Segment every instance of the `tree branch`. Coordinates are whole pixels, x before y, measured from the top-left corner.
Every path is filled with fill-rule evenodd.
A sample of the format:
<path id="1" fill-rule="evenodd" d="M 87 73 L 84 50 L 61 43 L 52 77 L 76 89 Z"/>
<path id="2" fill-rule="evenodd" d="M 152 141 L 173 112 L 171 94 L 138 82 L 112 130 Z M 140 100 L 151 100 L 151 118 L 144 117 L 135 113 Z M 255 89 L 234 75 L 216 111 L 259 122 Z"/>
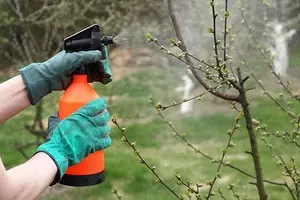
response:
<path id="1" fill-rule="evenodd" d="M 266 200 L 268 199 L 268 195 L 266 193 L 264 186 L 262 169 L 261 164 L 259 151 L 256 136 L 253 128 L 253 124 L 251 114 L 249 108 L 249 104 L 246 96 L 246 92 L 245 90 L 240 68 L 237 69 L 237 74 L 240 84 L 240 88 L 242 89 L 240 92 L 240 103 L 242 107 L 244 114 L 244 118 L 246 123 L 246 127 L 248 132 L 251 148 L 251 153 L 253 160 L 255 170 L 256 178 L 256 184 L 259 194 L 259 196 L 260 200 Z"/>
<path id="2" fill-rule="evenodd" d="M 150 97 L 150 102 L 156 109 L 158 114 L 161 118 L 169 127 L 177 137 L 187 144 L 187 146 L 191 148 L 196 153 L 202 156 L 207 159 L 212 161 L 214 163 L 218 163 L 220 162 L 211 157 L 206 153 L 203 152 L 194 145 L 183 135 L 179 133 L 171 122 L 168 121 L 162 113 L 162 110 L 160 109 L 161 105 L 156 105 L 155 101 L 151 98 Z M 251 178 L 256 179 L 256 177 L 241 169 L 230 164 L 230 163 L 225 162 L 221 163 L 225 166 L 235 170 L 242 174 L 243 174 Z M 274 185 L 281 186 L 285 186 L 285 184 L 283 183 L 266 180 L 263 181 L 265 182 Z"/>
<path id="3" fill-rule="evenodd" d="M 225 0 L 225 11 L 224 16 L 225 20 L 224 25 L 224 40 L 223 55 L 224 65 L 225 63 L 225 69 L 227 65 L 226 63 L 227 59 L 228 56 L 227 55 L 226 49 L 227 51 L 227 33 L 228 35 L 227 23 L 229 15 L 228 6 L 228 0 Z"/>
<path id="4" fill-rule="evenodd" d="M 167 0 L 168 7 L 171 19 L 178 39 L 180 40 L 182 48 L 183 48 L 184 52 L 187 52 L 187 48 L 184 41 L 181 31 L 180 27 L 175 16 L 173 7 L 172 0 Z M 238 98 L 236 95 L 226 94 L 221 93 L 217 91 L 210 91 L 210 93 L 222 99 L 228 100 L 230 101 L 234 101 L 238 102 Z M 198 82 L 207 90 L 210 88 L 211 88 L 208 84 L 198 73 L 195 69 L 191 68 L 192 73 Z M 188 55 L 186 53 L 185 58 L 186 62 L 193 66 L 194 66 L 193 62 L 192 61 Z"/>
<path id="5" fill-rule="evenodd" d="M 253 67 L 250 67 L 250 66 L 246 61 L 242 55 L 237 51 L 236 51 L 238 55 L 243 62 L 243 63 L 247 68 L 251 74 L 251 75 L 257 83 L 262 90 L 263 90 L 264 94 L 268 96 L 280 109 L 292 118 L 294 119 L 298 118 L 294 113 L 289 111 L 279 102 L 269 93 L 261 82 L 255 75 L 253 72 Z"/>
<path id="6" fill-rule="evenodd" d="M 269 144 L 265 138 L 262 138 L 262 141 L 265 143 L 266 147 L 270 149 L 272 153 L 272 154 L 278 161 L 277 165 L 278 164 L 284 168 L 287 174 L 287 175 L 292 181 L 294 185 L 296 190 L 296 194 L 297 198 L 295 197 L 294 192 L 286 182 L 285 181 L 285 186 L 288 190 L 290 194 L 293 199 L 294 200 L 299 200 L 300 198 L 299 193 L 298 182 L 294 177 L 291 171 L 288 166 L 285 162 L 282 157 L 277 155 L 274 150 L 271 144 Z"/>
<path id="7" fill-rule="evenodd" d="M 156 172 L 155 170 L 155 166 L 153 166 L 151 167 L 141 155 L 137 149 L 136 150 L 135 142 L 133 142 L 129 141 L 129 140 L 125 132 L 126 132 L 126 130 L 125 128 L 121 128 L 117 121 L 117 120 L 114 116 L 112 120 L 112 121 L 117 127 L 121 133 L 123 137 L 122 136 L 122 140 L 128 144 L 134 152 L 139 158 L 140 159 L 140 163 L 145 165 L 155 176 L 157 179 L 157 183 L 160 183 L 174 195 L 177 199 L 181 199 L 179 195 L 164 182 Z"/>
<path id="8" fill-rule="evenodd" d="M 247 21 L 244 15 L 244 13 L 240 8 L 241 15 L 244 21 L 244 23 L 250 34 L 250 36 L 254 42 L 259 51 L 259 52 L 265 61 L 272 72 L 273 75 L 275 76 L 279 83 L 284 89 L 288 94 L 297 100 L 300 101 L 300 99 L 296 98 L 295 94 L 294 96 L 293 94 L 286 84 L 284 84 L 280 76 L 275 71 L 272 64 L 268 60 L 265 54 L 264 55 L 264 50 L 260 48 L 260 46 L 258 42 L 254 36 L 254 35 L 251 29 L 247 23 Z"/>
<path id="9" fill-rule="evenodd" d="M 159 109 L 164 110 L 171 108 L 171 107 L 175 107 L 184 103 L 197 99 L 203 96 L 208 93 L 209 93 L 208 91 L 203 93 L 202 93 L 196 96 L 192 97 L 188 99 L 185 99 L 179 102 L 174 102 L 173 104 L 166 106 L 162 106 L 161 104 L 161 108 Z"/>
<path id="10" fill-rule="evenodd" d="M 117 189 L 113 189 L 113 191 L 112 191 L 114 195 L 115 195 L 118 200 L 122 200 L 122 198 L 118 193 Z"/>
<path id="11" fill-rule="evenodd" d="M 235 122 L 233 130 L 230 130 L 228 131 L 229 137 L 227 144 L 224 150 L 223 151 L 216 173 L 216 175 L 213 180 L 211 184 L 210 183 L 210 188 L 206 199 L 208 200 L 212 197 L 211 196 L 215 182 L 216 182 L 217 178 L 219 178 L 221 174 L 220 173 L 221 168 L 226 154 L 227 153 L 229 148 L 232 147 L 233 147 L 232 140 L 232 138 L 235 132 L 238 128 L 238 124 L 240 119 L 241 119 L 242 115 L 239 113 L 237 117 L 235 118 Z"/>

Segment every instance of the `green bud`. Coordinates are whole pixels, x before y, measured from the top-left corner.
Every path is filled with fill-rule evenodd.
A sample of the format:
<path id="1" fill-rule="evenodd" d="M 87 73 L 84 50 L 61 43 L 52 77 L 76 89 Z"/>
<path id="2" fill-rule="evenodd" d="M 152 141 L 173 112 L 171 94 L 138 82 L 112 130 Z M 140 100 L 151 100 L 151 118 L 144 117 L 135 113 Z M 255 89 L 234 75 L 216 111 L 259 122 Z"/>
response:
<path id="1" fill-rule="evenodd" d="M 153 41 L 153 38 L 151 34 L 149 33 L 146 34 L 147 42 L 149 42 L 149 43 Z"/>
<path id="2" fill-rule="evenodd" d="M 230 16 L 230 14 L 228 10 L 226 11 L 225 11 L 224 15 L 226 18 Z"/>
<path id="3" fill-rule="evenodd" d="M 257 119 L 252 119 L 252 121 L 253 125 L 258 126 L 260 125 L 260 121 L 256 120 Z"/>
<path id="4" fill-rule="evenodd" d="M 135 147 L 136 146 L 136 142 L 131 142 L 131 146 Z"/>
<path id="5" fill-rule="evenodd" d="M 234 147 L 235 145 L 231 140 L 228 146 L 230 147 Z"/>
<path id="6" fill-rule="evenodd" d="M 116 124 L 117 122 L 117 120 L 115 116 L 112 117 L 112 122 Z"/>

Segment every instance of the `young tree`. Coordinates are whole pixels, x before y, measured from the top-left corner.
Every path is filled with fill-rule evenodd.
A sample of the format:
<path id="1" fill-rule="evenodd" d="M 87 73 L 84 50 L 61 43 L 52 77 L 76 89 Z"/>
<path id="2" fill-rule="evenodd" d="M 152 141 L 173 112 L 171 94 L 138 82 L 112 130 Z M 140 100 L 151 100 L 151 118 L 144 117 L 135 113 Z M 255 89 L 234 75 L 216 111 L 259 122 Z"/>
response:
<path id="1" fill-rule="evenodd" d="M 160 44 L 159 39 L 155 38 L 149 34 L 147 36 L 149 42 L 153 43 L 157 46 L 165 53 L 179 60 L 188 66 L 199 85 L 201 85 L 207 91 L 189 99 L 185 99 L 180 102 L 175 102 L 171 105 L 162 105 L 150 97 L 151 104 L 155 107 L 159 115 L 175 134 L 193 150 L 198 154 L 217 164 L 216 175 L 210 180 L 205 183 L 209 186 L 208 192 L 204 194 L 200 193 L 201 184 L 194 184 L 184 180 L 179 174 L 174 175 L 181 185 L 186 188 L 189 194 L 187 199 L 210 199 L 216 195 L 215 183 L 221 177 L 222 171 L 222 167 L 228 167 L 253 179 L 252 185 L 256 186 L 259 199 L 264 200 L 268 199 L 268 195 L 264 184 L 271 184 L 276 186 L 286 188 L 285 192 L 293 199 L 300 199 L 300 178 L 295 158 L 291 157 L 289 162 L 280 155 L 281 152 L 277 152 L 270 143 L 270 137 L 284 138 L 288 138 L 295 149 L 299 148 L 298 140 L 300 132 L 300 116 L 291 106 L 290 101 L 298 102 L 300 100 L 298 95 L 291 90 L 291 83 L 282 79 L 282 77 L 275 72 L 270 51 L 263 49 L 265 45 L 260 43 L 261 40 L 256 38 L 255 29 L 249 25 L 249 22 L 245 16 L 245 9 L 241 6 L 239 11 L 245 27 L 248 32 L 250 40 L 266 66 L 271 72 L 283 90 L 280 96 L 290 100 L 285 104 L 280 101 L 269 91 L 261 80 L 259 80 L 253 69 L 242 53 L 238 50 L 233 53 L 234 44 L 241 42 L 235 42 L 231 40 L 233 35 L 230 23 L 231 12 L 228 7 L 234 1 L 224 0 L 224 5 L 220 13 L 216 8 L 217 0 L 209 0 L 208 5 L 211 11 L 211 25 L 208 29 L 213 41 L 213 57 L 209 60 L 199 58 L 188 50 L 182 32 L 183 27 L 179 25 L 177 17 L 174 11 L 172 0 L 167 0 L 168 7 L 173 26 L 176 33 L 177 39 L 171 39 L 171 47 L 179 49 L 181 53 L 174 53 L 168 48 Z M 236 112 L 234 120 L 233 128 L 227 131 L 228 139 L 220 157 L 214 158 L 203 152 L 177 130 L 175 125 L 168 121 L 164 115 L 163 111 L 177 106 L 184 103 L 198 98 L 206 94 L 210 94 L 226 101 L 231 104 L 232 108 Z M 248 84 L 249 80 L 254 80 L 256 84 L 271 101 L 292 120 L 292 127 L 293 131 L 275 132 L 268 130 L 267 126 L 254 118 L 250 108 L 249 91 L 255 89 Z M 245 121 L 245 128 L 248 135 L 251 150 L 246 152 L 252 157 L 254 172 L 256 173 L 251 174 L 231 164 L 224 161 L 226 155 L 230 149 L 234 147 L 232 140 L 236 131 L 241 128 L 240 121 Z M 263 169 L 260 156 L 260 147 L 258 144 L 258 137 L 260 137 L 277 161 L 279 166 L 282 167 L 282 172 L 290 181 L 273 181 L 264 179 Z M 136 147 L 135 142 L 131 142 L 126 134 L 126 129 L 121 127 L 115 117 L 112 121 L 116 124 L 123 136 L 122 140 L 126 142 L 132 149 L 138 157 L 141 163 L 145 165 L 154 175 L 159 183 L 169 190 L 177 199 L 185 199 L 180 193 L 164 182 L 160 176 L 156 171 L 143 157 Z M 229 188 L 233 193 L 236 199 L 240 199 L 239 195 L 235 193 L 234 186 L 230 185 Z M 234 62 L 233 57 L 228 52 L 236 55 L 241 62 Z M 217 24 L 221 19 L 223 23 L 221 31 Z M 219 194 L 222 199 L 227 199 L 220 190 Z M 224 85 L 228 90 L 220 90 Z M 118 192 L 114 194 L 119 198 Z M 220 38 L 219 32 L 223 33 Z"/>

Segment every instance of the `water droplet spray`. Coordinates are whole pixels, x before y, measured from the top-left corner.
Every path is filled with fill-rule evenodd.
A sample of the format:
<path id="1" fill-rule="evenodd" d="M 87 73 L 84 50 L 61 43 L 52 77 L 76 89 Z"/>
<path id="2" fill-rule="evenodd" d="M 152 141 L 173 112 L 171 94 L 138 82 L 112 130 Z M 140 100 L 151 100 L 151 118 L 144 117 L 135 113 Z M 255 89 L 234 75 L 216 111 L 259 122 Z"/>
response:
<path id="1" fill-rule="evenodd" d="M 120 36 L 122 35 L 118 35 L 114 37 L 113 40 L 115 44 L 120 44 L 118 45 L 127 44 L 129 43 L 129 39 L 125 37 Z"/>

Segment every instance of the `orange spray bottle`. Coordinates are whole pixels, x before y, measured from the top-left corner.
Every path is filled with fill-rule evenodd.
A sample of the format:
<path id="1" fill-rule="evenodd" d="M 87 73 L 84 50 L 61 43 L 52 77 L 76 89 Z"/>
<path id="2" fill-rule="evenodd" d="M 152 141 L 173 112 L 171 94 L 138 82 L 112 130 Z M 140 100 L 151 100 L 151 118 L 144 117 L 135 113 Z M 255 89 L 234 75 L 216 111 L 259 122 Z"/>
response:
<path id="1" fill-rule="evenodd" d="M 88 68 L 93 66 L 86 65 L 76 69 L 73 73 L 73 79 L 71 85 L 69 86 L 61 97 L 59 103 L 59 118 L 63 119 L 74 112 L 87 103 L 99 97 L 99 96 L 89 84 L 87 72 Z M 105 178 L 104 173 L 105 168 L 104 157 L 104 151 L 97 151 L 97 152 L 90 154 L 79 163 L 68 168 L 60 183 L 64 185 L 75 186 L 88 186 L 98 184 L 104 181 Z M 64 49 L 67 51 L 97 50 L 102 51 L 102 55 L 106 55 L 103 45 L 113 44 L 113 38 L 110 36 L 101 37 L 100 28 L 98 25 L 93 25 L 69 37 L 64 40 Z"/>

